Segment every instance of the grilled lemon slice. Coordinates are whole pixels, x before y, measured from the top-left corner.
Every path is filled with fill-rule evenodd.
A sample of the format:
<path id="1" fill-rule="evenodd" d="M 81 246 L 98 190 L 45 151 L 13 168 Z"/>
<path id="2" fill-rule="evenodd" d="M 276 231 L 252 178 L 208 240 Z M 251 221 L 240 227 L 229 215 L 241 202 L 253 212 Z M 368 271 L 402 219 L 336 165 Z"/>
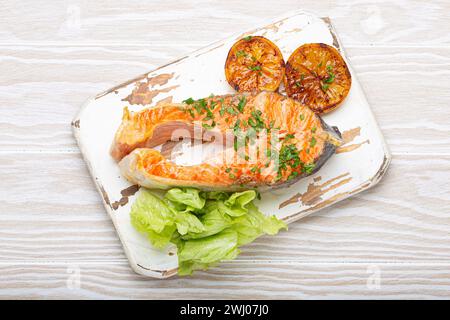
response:
<path id="1" fill-rule="evenodd" d="M 335 109 L 346 98 L 351 86 L 351 74 L 343 58 L 335 48 L 325 44 L 319 43 L 303 44 L 293 52 L 286 63 L 286 74 L 284 79 L 286 90 L 288 96 L 297 100 L 311 108 L 315 112 L 321 114 L 329 112 Z"/>
<path id="2" fill-rule="evenodd" d="M 236 91 L 241 92 L 276 91 L 278 88 L 284 76 L 285 68 L 285 64 L 281 52 L 277 46 L 269 40 L 261 36 L 248 36 L 236 42 L 229 51 L 225 65 L 225 74 L 228 82 Z"/>

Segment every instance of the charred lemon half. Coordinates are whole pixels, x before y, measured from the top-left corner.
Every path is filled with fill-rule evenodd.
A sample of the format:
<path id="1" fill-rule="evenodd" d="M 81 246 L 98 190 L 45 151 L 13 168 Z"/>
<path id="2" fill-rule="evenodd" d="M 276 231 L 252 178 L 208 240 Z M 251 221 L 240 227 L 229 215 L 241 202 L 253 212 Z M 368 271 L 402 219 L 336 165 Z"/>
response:
<path id="1" fill-rule="evenodd" d="M 281 52 L 277 46 L 269 40 L 261 36 L 248 36 L 238 41 L 233 45 L 228 54 L 225 65 L 225 73 L 228 83 L 238 92 L 276 91 L 280 85 L 284 77 L 285 65 Z"/>
<path id="2" fill-rule="evenodd" d="M 290 56 L 286 65 L 285 86 L 287 95 L 310 107 L 313 111 L 320 114 L 329 112 L 335 109 L 346 98 L 351 86 L 351 75 L 347 66 L 341 55 L 335 48 L 325 44 L 320 43 L 304 44 L 296 49 Z"/>

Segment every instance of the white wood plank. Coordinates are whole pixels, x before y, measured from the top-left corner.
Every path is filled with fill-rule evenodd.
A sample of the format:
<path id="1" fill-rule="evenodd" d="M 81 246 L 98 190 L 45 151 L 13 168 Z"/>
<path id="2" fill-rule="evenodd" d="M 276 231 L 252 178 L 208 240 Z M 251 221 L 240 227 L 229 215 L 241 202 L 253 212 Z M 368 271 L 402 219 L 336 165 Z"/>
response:
<path id="1" fill-rule="evenodd" d="M 417 0 L 407 1 L 293 1 L 263 2 L 255 0 L 241 1 L 158 1 L 133 3 L 117 0 L 48 2 L 27 0 L 20 2 L 8 0 L 0 3 L 0 143 L 0 298 L 195 298 L 449 298 L 450 208 L 450 150 L 449 105 L 450 55 L 449 2 L 444 0 L 427 2 Z M 395 156 L 388 174 L 377 187 L 291 225 L 290 230 L 274 238 L 261 238 L 247 248 L 238 260 L 189 278 L 176 278 L 162 281 L 141 278 L 130 270 L 112 225 L 103 208 L 72 137 L 69 124 L 81 104 L 96 93 L 231 34 L 244 31 L 286 12 L 302 8 L 331 17 L 380 125 Z M 81 269 L 81 289 L 69 289 L 66 284 L 72 267 Z M 378 270 L 382 273 L 380 289 L 367 287 L 368 277 Z"/>
<path id="2" fill-rule="evenodd" d="M 102 91 L 152 69 L 156 66 L 181 56 L 194 48 L 176 48 L 168 46 L 152 47 L 49 47 L 19 46 L 17 47 L 0 47 L 0 68 L 5 71 L 0 75 L 0 130 L 0 151 L 77 151 L 69 124 L 84 101 Z M 450 94 L 446 84 L 450 82 L 450 48 L 431 49 L 419 48 L 350 48 L 346 49 L 352 65 L 367 94 L 368 99 L 390 147 L 394 153 L 450 153 L 450 109 L 441 107 L 450 102 Z"/>
<path id="3" fill-rule="evenodd" d="M 450 178 L 450 156 L 434 157 L 424 156 L 395 156 L 387 174 L 378 186 L 291 225 L 288 232 L 283 232 L 275 237 L 264 237 L 244 248 L 240 260 L 277 261 L 291 260 L 309 262 L 343 262 L 448 261 L 450 256 L 450 192 L 447 182 Z M 29 261 L 98 261 L 125 260 L 123 250 L 80 156 L 76 154 L 3 154 L 0 160 L 0 203 L 0 263 L 12 260 Z"/>
<path id="4" fill-rule="evenodd" d="M 381 49 L 367 48 L 351 48 L 347 50 L 351 65 L 355 70 L 356 75 L 361 83 L 380 127 L 392 152 L 397 153 L 450 153 L 450 112 L 443 105 L 450 104 L 450 92 L 446 83 L 450 78 L 450 49 L 414 48 L 385 48 Z"/>
<path id="5" fill-rule="evenodd" d="M 146 2 L 133 2 L 116 0 L 47 2 L 27 0 L 25 1 L 2 1 L 0 13 L 0 41 L 6 44 L 29 43 L 41 43 L 103 44 L 136 44 L 175 43 L 180 46 L 190 42 L 205 45 L 211 42 L 248 29 L 287 12 L 304 9 L 332 18 L 345 45 L 377 44 L 402 45 L 450 45 L 448 17 L 449 3 L 445 0 L 426 2 L 418 0 L 400 1 L 320 1 L 310 0 L 298 2 L 291 0 L 267 1 L 250 0 L 244 1 L 234 0 L 222 1 L 198 0 L 194 1 L 162 0 Z"/>
<path id="6" fill-rule="evenodd" d="M 5 71 L 0 76 L 0 101 L 3 106 L 0 110 L 0 150 L 45 150 L 51 151 L 63 149 L 78 150 L 69 124 L 81 106 L 86 100 L 107 89 L 168 62 L 183 54 L 175 48 L 159 47 L 155 49 L 139 47 L 117 47 L 111 48 L 95 47 L 69 47 L 59 46 L 53 47 L 16 46 L 0 48 L 0 68 Z"/>
<path id="7" fill-rule="evenodd" d="M 223 263 L 220 267 L 204 272 L 199 272 L 192 277 L 176 277 L 162 281 L 154 279 L 144 278 L 133 273 L 124 262 L 116 262 L 108 264 L 91 263 L 71 264 L 62 263 L 46 264 L 36 263 L 0 265 L 0 299 L 39 299 L 109 298 L 120 299 L 282 299 L 318 298 L 323 299 L 368 299 L 372 298 L 419 299 L 438 299 L 449 298 L 450 286 L 450 263 L 413 263 L 409 264 L 401 263 L 367 264 L 351 263 L 321 264 L 309 263 L 287 262 L 265 263 L 243 262 Z"/>

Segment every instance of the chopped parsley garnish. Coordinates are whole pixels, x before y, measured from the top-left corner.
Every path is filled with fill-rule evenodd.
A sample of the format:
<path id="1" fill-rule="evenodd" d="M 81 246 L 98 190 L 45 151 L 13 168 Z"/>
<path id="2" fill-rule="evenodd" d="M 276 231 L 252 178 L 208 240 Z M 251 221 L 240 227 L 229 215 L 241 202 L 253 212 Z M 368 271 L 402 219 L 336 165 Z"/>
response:
<path id="1" fill-rule="evenodd" d="M 212 119 L 214 116 L 214 115 L 210 109 L 206 108 L 205 109 L 206 112 L 208 117 Z"/>
<path id="2" fill-rule="evenodd" d="M 294 134 L 287 134 L 285 138 L 286 140 L 291 139 L 293 139 L 295 137 Z"/>
<path id="3" fill-rule="evenodd" d="M 220 116 L 223 116 L 226 110 L 225 111 L 225 107 L 223 103 L 222 102 L 221 107 L 219 112 Z"/>
<path id="4" fill-rule="evenodd" d="M 193 106 L 194 108 L 197 112 L 198 113 L 200 114 L 202 111 L 202 109 L 200 105 L 198 104 L 194 104 Z"/>
<path id="5" fill-rule="evenodd" d="M 195 101 L 194 99 L 190 97 L 190 98 L 184 100 L 181 102 L 185 103 L 189 105 L 194 103 Z"/>
<path id="6" fill-rule="evenodd" d="M 313 163 L 311 164 L 303 165 L 302 171 L 309 174 L 312 172 L 315 167 L 315 164 Z"/>
<path id="7" fill-rule="evenodd" d="M 302 120 L 304 120 L 304 115 L 302 114 L 300 114 L 300 120 L 304 121 Z"/>
<path id="8" fill-rule="evenodd" d="M 259 110 L 255 110 L 251 112 L 251 116 L 248 120 L 248 125 L 252 127 L 254 129 L 259 132 L 260 130 L 265 128 L 265 123 L 261 116 L 262 116 L 262 112 Z"/>
<path id="9" fill-rule="evenodd" d="M 237 113 L 235 109 L 233 107 L 229 106 L 226 110 L 230 115 L 236 115 Z"/>
<path id="10" fill-rule="evenodd" d="M 236 57 L 248 56 L 247 55 L 247 53 L 245 51 L 241 50 L 240 50 L 236 52 Z"/>
<path id="11" fill-rule="evenodd" d="M 291 144 L 287 145 L 283 145 L 280 151 L 279 158 L 279 162 L 277 180 L 281 179 L 283 170 L 287 170 L 288 166 L 292 169 L 293 173 L 297 167 L 298 168 L 301 164 L 301 161 L 299 155 L 299 151 L 295 145 L 294 144 Z"/>
<path id="12" fill-rule="evenodd" d="M 204 123 L 202 123 L 202 126 L 206 129 L 211 129 L 216 126 L 216 125 L 215 121 L 212 121 L 211 125 Z"/>
<path id="13" fill-rule="evenodd" d="M 316 127 L 312 127 L 311 132 L 314 133 L 316 132 L 317 128 Z"/>
<path id="14" fill-rule="evenodd" d="M 313 136 L 310 142 L 310 147 L 314 147 L 315 146 L 317 141 L 316 140 Z"/>
<path id="15" fill-rule="evenodd" d="M 249 66 L 248 68 L 253 71 L 257 71 L 261 70 L 261 66 L 259 65 L 255 65 L 257 66 Z"/>
<path id="16" fill-rule="evenodd" d="M 238 106 L 237 104 L 237 109 L 242 113 L 244 108 L 246 104 L 246 96 L 242 96 L 239 101 Z"/>
<path id="17" fill-rule="evenodd" d="M 329 72 L 329 77 L 328 77 L 323 81 L 328 84 L 333 82 L 335 78 L 335 77 L 334 73 Z"/>
<path id="18" fill-rule="evenodd" d="M 229 176 L 230 179 L 235 179 L 236 177 L 234 174 L 230 173 Z"/>
<path id="19" fill-rule="evenodd" d="M 227 173 L 229 173 L 231 170 L 231 168 L 228 168 L 224 171 Z"/>
<path id="20" fill-rule="evenodd" d="M 295 178 L 298 174 L 298 168 L 303 164 L 300 159 L 300 152 L 294 144 L 286 144 L 281 147 L 279 159 L 278 170 L 277 180 L 281 179 L 283 175 L 283 170 L 287 170 L 289 166 L 291 168 L 291 172 L 288 177 L 288 180 Z"/>
<path id="21" fill-rule="evenodd" d="M 240 128 L 239 128 L 241 120 L 239 119 L 237 119 L 235 123 L 233 128 L 236 134 L 238 132 Z"/>
<path id="22" fill-rule="evenodd" d="M 269 125 L 269 128 L 267 129 L 272 129 L 274 127 L 275 121 L 276 120 L 272 120 Z"/>
<path id="23" fill-rule="evenodd" d="M 255 173 L 259 168 L 257 166 L 253 166 L 255 167 L 252 167 L 250 171 L 253 173 Z"/>
<path id="24" fill-rule="evenodd" d="M 305 74 L 302 73 L 300 77 L 300 81 L 296 81 L 295 84 L 297 87 L 302 87 L 303 85 L 303 81 L 305 77 Z"/>
<path id="25" fill-rule="evenodd" d="M 202 99 L 197 100 L 198 103 L 201 108 L 205 108 L 207 105 L 207 104 L 206 100 L 202 98 Z"/>
<path id="26" fill-rule="evenodd" d="M 329 88 L 329 84 L 323 84 L 322 86 L 322 90 L 325 91 Z"/>
<path id="27" fill-rule="evenodd" d="M 244 36 L 243 40 L 248 41 L 252 39 L 252 36 L 250 35 L 245 37 Z"/>
<path id="28" fill-rule="evenodd" d="M 290 180 L 298 176 L 300 174 L 296 171 L 292 171 L 288 178 L 288 180 Z"/>
<path id="29" fill-rule="evenodd" d="M 193 105 L 193 108 L 200 114 L 202 111 L 207 109 L 207 103 L 205 99 L 200 99 L 196 101 L 191 101 L 190 99 L 186 100 L 189 105 Z"/>
<path id="30" fill-rule="evenodd" d="M 249 118 L 248 120 L 248 124 L 253 127 L 257 126 L 256 125 L 256 123 L 254 119 L 253 118 Z"/>
<path id="31" fill-rule="evenodd" d="M 299 151 L 295 145 L 293 144 L 289 144 L 291 145 L 283 145 L 280 151 L 279 159 L 280 163 L 280 168 L 282 168 L 286 169 L 288 164 L 292 167 L 298 167 L 300 164 Z"/>
<path id="32" fill-rule="evenodd" d="M 193 119 L 195 116 L 195 111 L 200 115 L 206 112 L 207 117 L 203 120 L 209 120 L 213 119 L 214 116 L 212 112 L 208 107 L 208 102 L 204 99 L 195 100 L 191 98 L 187 98 L 189 99 L 183 100 L 183 103 L 189 104 L 189 108 L 186 108 L 186 112 L 188 112 L 191 116 Z M 213 109 L 217 104 L 217 102 L 213 101 L 209 104 Z"/>
<path id="33" fill-rule="evenodd" d="M 332 71 L 332 66 L 330 65 L 328 65 L 327 68 L 328 77 L 326 79 L 325 78 L 323 82 L 328 84 L 332 83 L 335 79 L 335 75 Z"/>

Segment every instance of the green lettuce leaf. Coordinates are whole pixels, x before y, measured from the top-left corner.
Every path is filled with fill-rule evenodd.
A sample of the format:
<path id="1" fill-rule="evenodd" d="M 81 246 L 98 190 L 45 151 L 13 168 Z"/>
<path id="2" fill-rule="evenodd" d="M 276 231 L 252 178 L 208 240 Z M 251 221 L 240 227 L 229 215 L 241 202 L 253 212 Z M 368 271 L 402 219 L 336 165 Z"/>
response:
<path id="1" fill-rule="evenodd" d="M 206 199 L 217 200 L 226 200 L 229 198 L 229 194 L 227 192 L 217 191 L 210 191 L 212 192 L 207 192 L 205 193 L 205 197 Z"/>
<path id="2" fill-rule="evenodd" d="M 252 202 L 248 206 L 249 209 L 247 214 L 234 219 L 234 223 L 232 228 L 238 233 L 238 244 L 239 246 L 247 244 L 253 241 L 258 237 L 264 234 L 274 235 L 278 233 L 279 230 L 283 228 L 287 229 L 287 225 L 282 221 L 278 219 L 274 216 L 266 216 L 260 212 L 256 206 Z"/>
<path id="3" fill-rule="evenodd" d="M 202 209 L 205 204 L 205 199 L 200 196 L 200 191 L 196 189 L 190 188 L 172 188 L 166 193 L 165 198 L 173 202 L 186 205 L 187 206 L 196 209 Z"/>
<path id="4" fill-rule="evenodd" d="M 216 204 L 216 208 L 213 208 L 213 206 L 210 206 L 210 210 L 206 213 L 200 216 L 200 220 L 205 229 L 203 232 L 198 233 L 194 233 L 190 232 L 182 238 L 185 240 L 190 239 L 195 239 L 207 237 L 218 233 L 225 229 L 233 224 L 233 220 L 228 215 L 224 214 L 218 210 Z"/>
<path id="5" fill-rule="evenodd" d="M 146 230 L 145 233 L 151 244 L 155 247 L 159 249 L 161 249 L 165 247 L 171 242 L 176 230 L 176 226 L 174 225 L 169 225 L 171 226 L 167 226 L 159 233 L 157 233 L 150 229 Z"/>
<path id="6" fill-rule="evenodd" d="M 175 219 L 175 215 L 159 197 L 153 195 L 149 190 L 141 189 L 140 193 L 135 202 L 133 203 L 130 214 L 132 224 L 138 231 L 147 235 L 150 241 L 155 247 L 160 248 L 168 244 L 171 238 L 173 233 L 176 229 L 174 225 Z"/>
<path id="7" fill-rule="evenodd" d="M 237 246 L 238 236 L 236 231 L 232 230 L 225 230 L 217 234 L 205 238 L 186 241 L 179 249 L 178 254 L 179 264 L 178 273 L 181 275 L 187 275 L 192 273 L 196 269 L 204 269 L 212 265 L 214 265 L 223 260 L 227 260 L 234 259 L 239 253 Z"/>
<path id="8" fill-rule="evenodd" d="M 252 190 L 248 190 L 246 191 L 233 193 L 227 200 L 223 201 L 218 201 L 219 209 L 222 213 L 225 213 L 232 217 L 236 217 L 244 215 L 248 212 L 248 208 L 246 206 L 255 199 L 256 195 L 256 191 Z"/>
<path id="9" fill-rule="evenodd" d="M 165 198 L 163 198 L 163 200 L 168 207 L 174 212 L 184 212 L 188 213 L 189 212 L 193 212 L 197 210 L 194 208 L 181 203 L 171 201 Z"/>
<path id="10" fill-rule="evenodd" d="M 200 220 L 193 214 L 186 212 L 178 212 L 176 215 L 175 219 L 175 223 L 178 231 L 180 235 L 184 235 L 188 233 L 200 233 L 206 230 L 206 229 Z"/>
<path id="11" fill-rule="evenodd" d="M 239 247 L 249 243 L 264 234 L 275 235 L 281 228 L 287 228 L 285 223 L 279 220 L 274 216 L 266 216 L 260 212 L 253 202 L 257 194 L 254 190 L 233 193 L 219 192 L 204 192 L 191 188 L 174 188 L 168 191 L 162 199 L 154 195 L 149 191 L 142 188 L 131 209 L 130 217 L 132 225 L 140 232 L 144 233 L 155 247 L 161 248 L 172 242 L 178 247 L 179 275 L 189 274 L 198 269 L 206 269 L 215 265 L 221 261 L 233 259 L 239 254 Z"/>

